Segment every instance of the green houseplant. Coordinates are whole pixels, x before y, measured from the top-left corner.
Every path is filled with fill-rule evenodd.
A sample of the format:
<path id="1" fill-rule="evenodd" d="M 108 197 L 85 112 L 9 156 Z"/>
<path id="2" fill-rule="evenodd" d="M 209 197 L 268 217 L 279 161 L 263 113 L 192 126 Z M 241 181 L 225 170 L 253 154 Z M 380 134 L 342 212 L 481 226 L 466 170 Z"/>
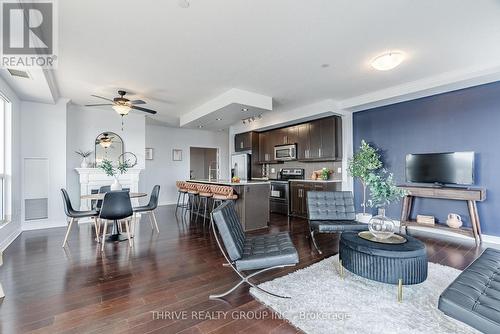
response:
<path id="1" fill-rule="evenodd" d="M 118 174 L 125 174 L 131 166 L 129 165 L 127 161 L 119 161 L 115 168 L 114 164 L 113 166 L 113 162 L 107 159 L 104 159 L 98 167 L 102 169 L 106 175 L 110 176 L 114 178 L 114 182 L 111 186 L 111 190 L 121 190 L 122 188 L 120 183 L 119 182 L 118 178 Z"/>
<path id="2" fill-rule="evenodd" d="M 398 201 L 408 193 L 401 188 L 397 187 L 393 179 L 393 174 L 389 173 L 383 168 L 381 171 L 377 173 L 373 172 L 368 174 L 366 181 L 367 185 L 370 190 L 370 196 L 371 198 L 368 202 L 368 206 L 378 208 L 378 214 L 370 219 L 369 226 L 370 233 L 379 239 L 386 239 L 393 235 L 395 231 L 395 225 L 394 221 L 386 216 L 385 212 L 385 208 L 392 203 Z"/>
<path id="3" fill-rule="evenodd" d="M 366 215 L 366 205 L 367 207 L 366 199 L 367 181 L 371 173 L 381 168 L 382 167 L 382 163 L 377 149 L 371 146 L 364 140 L 362 140 L 361 145 L 358 151 L 354 155 L 352 159 L 349 159 L 348 166 L 348 171 L 351 176 L 359 179 L 362 185 L 363 189 L 363 199 L 362 204 L 363 210 L 363 214 Z"/>

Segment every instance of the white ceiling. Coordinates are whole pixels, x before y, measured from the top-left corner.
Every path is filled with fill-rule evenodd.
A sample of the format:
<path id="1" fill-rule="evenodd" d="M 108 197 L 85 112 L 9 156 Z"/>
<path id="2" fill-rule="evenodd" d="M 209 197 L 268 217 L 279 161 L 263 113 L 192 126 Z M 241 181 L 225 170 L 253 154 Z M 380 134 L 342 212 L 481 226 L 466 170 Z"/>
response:
<path id="1" fill-rule="evenodd" d="M 366 1 L 332 0 L 192 0 L 189 8 L 180 8 L 177 0 L 65 0 L 59 2 L 59 65 L 54 75 L 61 94 L 78 104 L 97 102 L 90 94 L 114 97 L 118 88 L 130 91 L 148 102 L 146 107 L 158 110 L 157 120 L 170 124 L 179 124 L 179 118 L 233 87 L 273 97 L 275 109 L 291 108 L 328 98 L 352 107 L 358 97 L 364 101 L 377 92 L 396 92 L 414 82 L 432 82 L 431 78 L 453 73 L 472 74 L 497 71 L 500 67 L 500 0 L 457 1 L 453 0 L 388 0 Z M 409 58 L 393 71 L 379 72 L 368 66 L 371 59 L 382 52 L 395 49 L 404 51 Z"/>

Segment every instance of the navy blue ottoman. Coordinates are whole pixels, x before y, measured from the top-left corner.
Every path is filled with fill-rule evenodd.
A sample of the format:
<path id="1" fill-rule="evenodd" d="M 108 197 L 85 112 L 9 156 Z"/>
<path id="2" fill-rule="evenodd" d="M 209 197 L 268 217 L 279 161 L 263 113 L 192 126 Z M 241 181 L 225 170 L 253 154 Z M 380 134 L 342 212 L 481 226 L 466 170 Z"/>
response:
<path id="1" fill-rule="evenodd" d="M 428 265 L 426 249 L 424 244 L 416 238 L 406 235 L 407 242 L 402 244 L 386 244 L 369 241 L 359 237 L 357 232 L 345 232 L 341 234 L 339 249 L 339 258 L 343 267 L 355 274 L 379 282 L 393 284 L 404 285 L 418 284 L 426 280 Z M 401 291 L 398 291 L 398 299 L 401 299 Z"/>

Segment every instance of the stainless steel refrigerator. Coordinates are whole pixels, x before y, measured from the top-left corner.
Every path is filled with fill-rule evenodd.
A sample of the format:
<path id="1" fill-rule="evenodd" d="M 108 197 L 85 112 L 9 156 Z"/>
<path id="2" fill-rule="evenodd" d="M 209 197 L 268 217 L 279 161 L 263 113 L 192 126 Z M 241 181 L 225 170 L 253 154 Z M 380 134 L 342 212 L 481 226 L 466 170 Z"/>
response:
<path id="1" fill-rule="evenodd" d="M 241 154 L 236 154 L 232 155 L 231 160 L 231 177 L 237 176 L 242 180 L 251 180 L 251 155 L 246 153 Z"/>

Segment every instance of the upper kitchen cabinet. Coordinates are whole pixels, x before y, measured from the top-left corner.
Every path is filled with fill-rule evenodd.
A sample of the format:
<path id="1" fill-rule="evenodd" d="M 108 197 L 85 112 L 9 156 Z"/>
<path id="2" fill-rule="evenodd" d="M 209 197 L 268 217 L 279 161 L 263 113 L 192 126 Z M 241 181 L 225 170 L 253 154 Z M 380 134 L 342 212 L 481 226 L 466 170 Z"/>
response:
<path id="1" fill-rule="evenodd" d="M 297 156 L 298 160 L 303 160 L 307 158 L 308 151 L 310 150 L 309 143 L 310 142 L 309 137 L 309 127 L 310 127 L 309 123 L 305 123 L 297 126 Z"/>
<path id="2" fill-rule="evenodd" d="M 236 134 L 234 138 L 235 140 L 234 146 L 235 148 L 235 152 L 248 151 L 252 150 L 252 143 L 255 143 L 256 139 L 258 142 L 258 133 L 252 131 L 250 132 Z"/>
<path id="3" fill-rule="evenodd" d="M 263 132 L 259 134 L 259 158 L 260 162 L 271 162 L 274 158 L 274 146 L 273 141 L 272 134 L 269 130 L 268 132 Z"/>
<path id="4" fill-rule="evenodd" d="M 342 158 L 342 128 L 341 118 L 337 116 L 330 117 L 317 120 L 304 124 L 299 127 L 298 156 L 298 160 L 307 160 L 318 161 L 337 160 Z"/>

